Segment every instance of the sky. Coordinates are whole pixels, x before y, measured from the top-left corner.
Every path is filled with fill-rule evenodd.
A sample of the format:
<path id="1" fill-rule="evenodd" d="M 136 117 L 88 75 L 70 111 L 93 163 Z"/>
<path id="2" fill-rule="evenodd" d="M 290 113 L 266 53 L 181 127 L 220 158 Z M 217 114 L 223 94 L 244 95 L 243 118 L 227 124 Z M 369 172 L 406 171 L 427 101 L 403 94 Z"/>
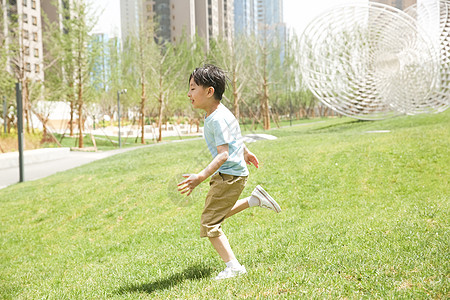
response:
<path id="1" fill-rule="evenodd" d="M 118 36 L 120 33 L 120 0 L 88 0 L 95 12 L 98 17 L 98 21 L 92 32 L 95 33 L 106 33 L 111 36 Z"/>
<path id="2" fill-rule="evenodd" d="M 351 2 L 367 2 L 367 0 L 284 0 L 284 20 L 287 26 L 291 30 L 295 30 L 298 35 L 302 33 L 305 27 L 317 16 L 322 12 L 334 6 L 336 6 Z M 101 32 L 109 34 L 111 36 L 117 36 L 120 32 L 120 0 L 88 0 L 97 12 L 103 12 L 100 16 L 97 24 L 93 31 L 95 33 Z M 186 0 L 178 0 L 182 2 Z"/>
<path id="3" fill-rule="evenodd" d="M 289 30 L 294 30 L 299 36 L 303 31 L 307 25 L 323 12 L 333 7 L 342 5 L 348 3 L 353 3 L 358 2 L 367 3 L 368 0 L 284 0 L 284 20 Z"/>

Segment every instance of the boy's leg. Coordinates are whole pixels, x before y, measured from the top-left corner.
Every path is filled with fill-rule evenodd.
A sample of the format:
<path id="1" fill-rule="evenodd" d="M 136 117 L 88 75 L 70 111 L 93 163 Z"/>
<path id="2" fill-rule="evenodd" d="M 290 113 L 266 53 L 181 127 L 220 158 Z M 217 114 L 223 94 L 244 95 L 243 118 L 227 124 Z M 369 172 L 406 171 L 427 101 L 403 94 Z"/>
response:
<path id="1" fill-rule="evenodd" d="M 213 246 L 220 256 L 225 263 L 235 259 L 235 257 L 227 238 L 223 233 L 222 235 L 221 235 L 217 237 L 210 237 L 209 239 L 211 242 Z"/>
<path id="2" fill-rule="evenodd" d="M 226 268 L 218 274 L 215 278 L 217 280 L 238 276 L 246 273 L 247 272 L 245 267 L 241 265 L 235 257 L 233 252 L 229 244 L 228 240 L 224 234 L 217 237 L 208 237 L 215 249 L 221 257 L 226 264 Z"/>
<path id="3" fill-rule="evenodd" d="M 235 214 L 236 214 L 250 207 L 249 204 L 248 199 L 249 201 L 250 197 L 248 197 L 237 201 L 231 210 L 226 216 L 225 218 L 228 218 Z"/>
<path id="4" fill-rule="evenodd" d="M 270 209 L 278 213 L 281 209 L 277 202 L 259 185 L 253 191 L 251 196 L 237 201 L 231 210 L 226 216 L 225 218 L 228 218 L 250 207 L 258 206 Z"/>

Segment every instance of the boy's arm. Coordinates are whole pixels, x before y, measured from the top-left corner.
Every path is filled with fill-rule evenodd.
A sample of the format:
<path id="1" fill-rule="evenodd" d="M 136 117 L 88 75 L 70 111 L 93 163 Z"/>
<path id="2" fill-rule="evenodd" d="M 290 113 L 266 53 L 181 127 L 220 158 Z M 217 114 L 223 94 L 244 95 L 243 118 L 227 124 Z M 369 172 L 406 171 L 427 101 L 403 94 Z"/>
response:
<path id="1" fill-rule="evenodd" d="M 229 154 L 229 148 L 227 143 L 223 145 L 217 146 L 217 150 L 218 154 L 206 168 L 197 174 L 187 174 L 182 176 L 187 179 L 178 184 L 178 190 L 182 194 L 187 193 L 187 197 L 191 193 L 194 188 L 206 179 L 213 174 L 227 161 Z"/>
<path id="2" fill-rule="evenodd" d="M 245 145 L 243 145 L 244 149 L 244 158 L 246 162 L 248 165 L 253 164 L 257 169 L 259 166 L 259 162 L 256 156 L 251 152 L 248 149 Z"/>

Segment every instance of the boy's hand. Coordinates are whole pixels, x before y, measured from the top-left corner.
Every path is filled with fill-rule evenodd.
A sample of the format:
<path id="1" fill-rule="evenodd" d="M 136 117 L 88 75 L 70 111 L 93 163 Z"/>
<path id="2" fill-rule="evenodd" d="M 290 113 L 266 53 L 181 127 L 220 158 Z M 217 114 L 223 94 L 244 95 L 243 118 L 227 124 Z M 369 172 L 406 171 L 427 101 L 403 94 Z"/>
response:
<path id="1" fill-rule="evenodd" d="M 182 176 L 187 179 L 181 182 L 177 185 L 179 187 L 178 190 L 182 194 L 188 193 L 187 194 L 186 196 L 189 196 L 195 187 L 199 185 L 202 181 L 198 175 L 196 174 L 186 174 Z"/>
<path id="2" fill-rule="evenodd" d="M 244 152 L 244 158 L 247 164 L 249 165 L 253 164 L 257 169 L 259 166 L 259 162 L 257 158 L 253 153 L 248 150 Z"/>

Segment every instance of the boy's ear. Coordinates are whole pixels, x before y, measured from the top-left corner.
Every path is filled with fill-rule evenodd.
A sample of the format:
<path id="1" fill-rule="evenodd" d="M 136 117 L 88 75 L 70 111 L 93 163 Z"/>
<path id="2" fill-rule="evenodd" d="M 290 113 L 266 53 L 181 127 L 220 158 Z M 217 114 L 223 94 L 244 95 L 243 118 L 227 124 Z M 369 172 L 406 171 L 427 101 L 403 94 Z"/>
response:
<path id="1" fill-rule="evenodd" d="M 215 91 L 213 87 L 210 87 L 209 86 L 207 95 L 210 96 L 214 96 L 214 93 Z"/>

